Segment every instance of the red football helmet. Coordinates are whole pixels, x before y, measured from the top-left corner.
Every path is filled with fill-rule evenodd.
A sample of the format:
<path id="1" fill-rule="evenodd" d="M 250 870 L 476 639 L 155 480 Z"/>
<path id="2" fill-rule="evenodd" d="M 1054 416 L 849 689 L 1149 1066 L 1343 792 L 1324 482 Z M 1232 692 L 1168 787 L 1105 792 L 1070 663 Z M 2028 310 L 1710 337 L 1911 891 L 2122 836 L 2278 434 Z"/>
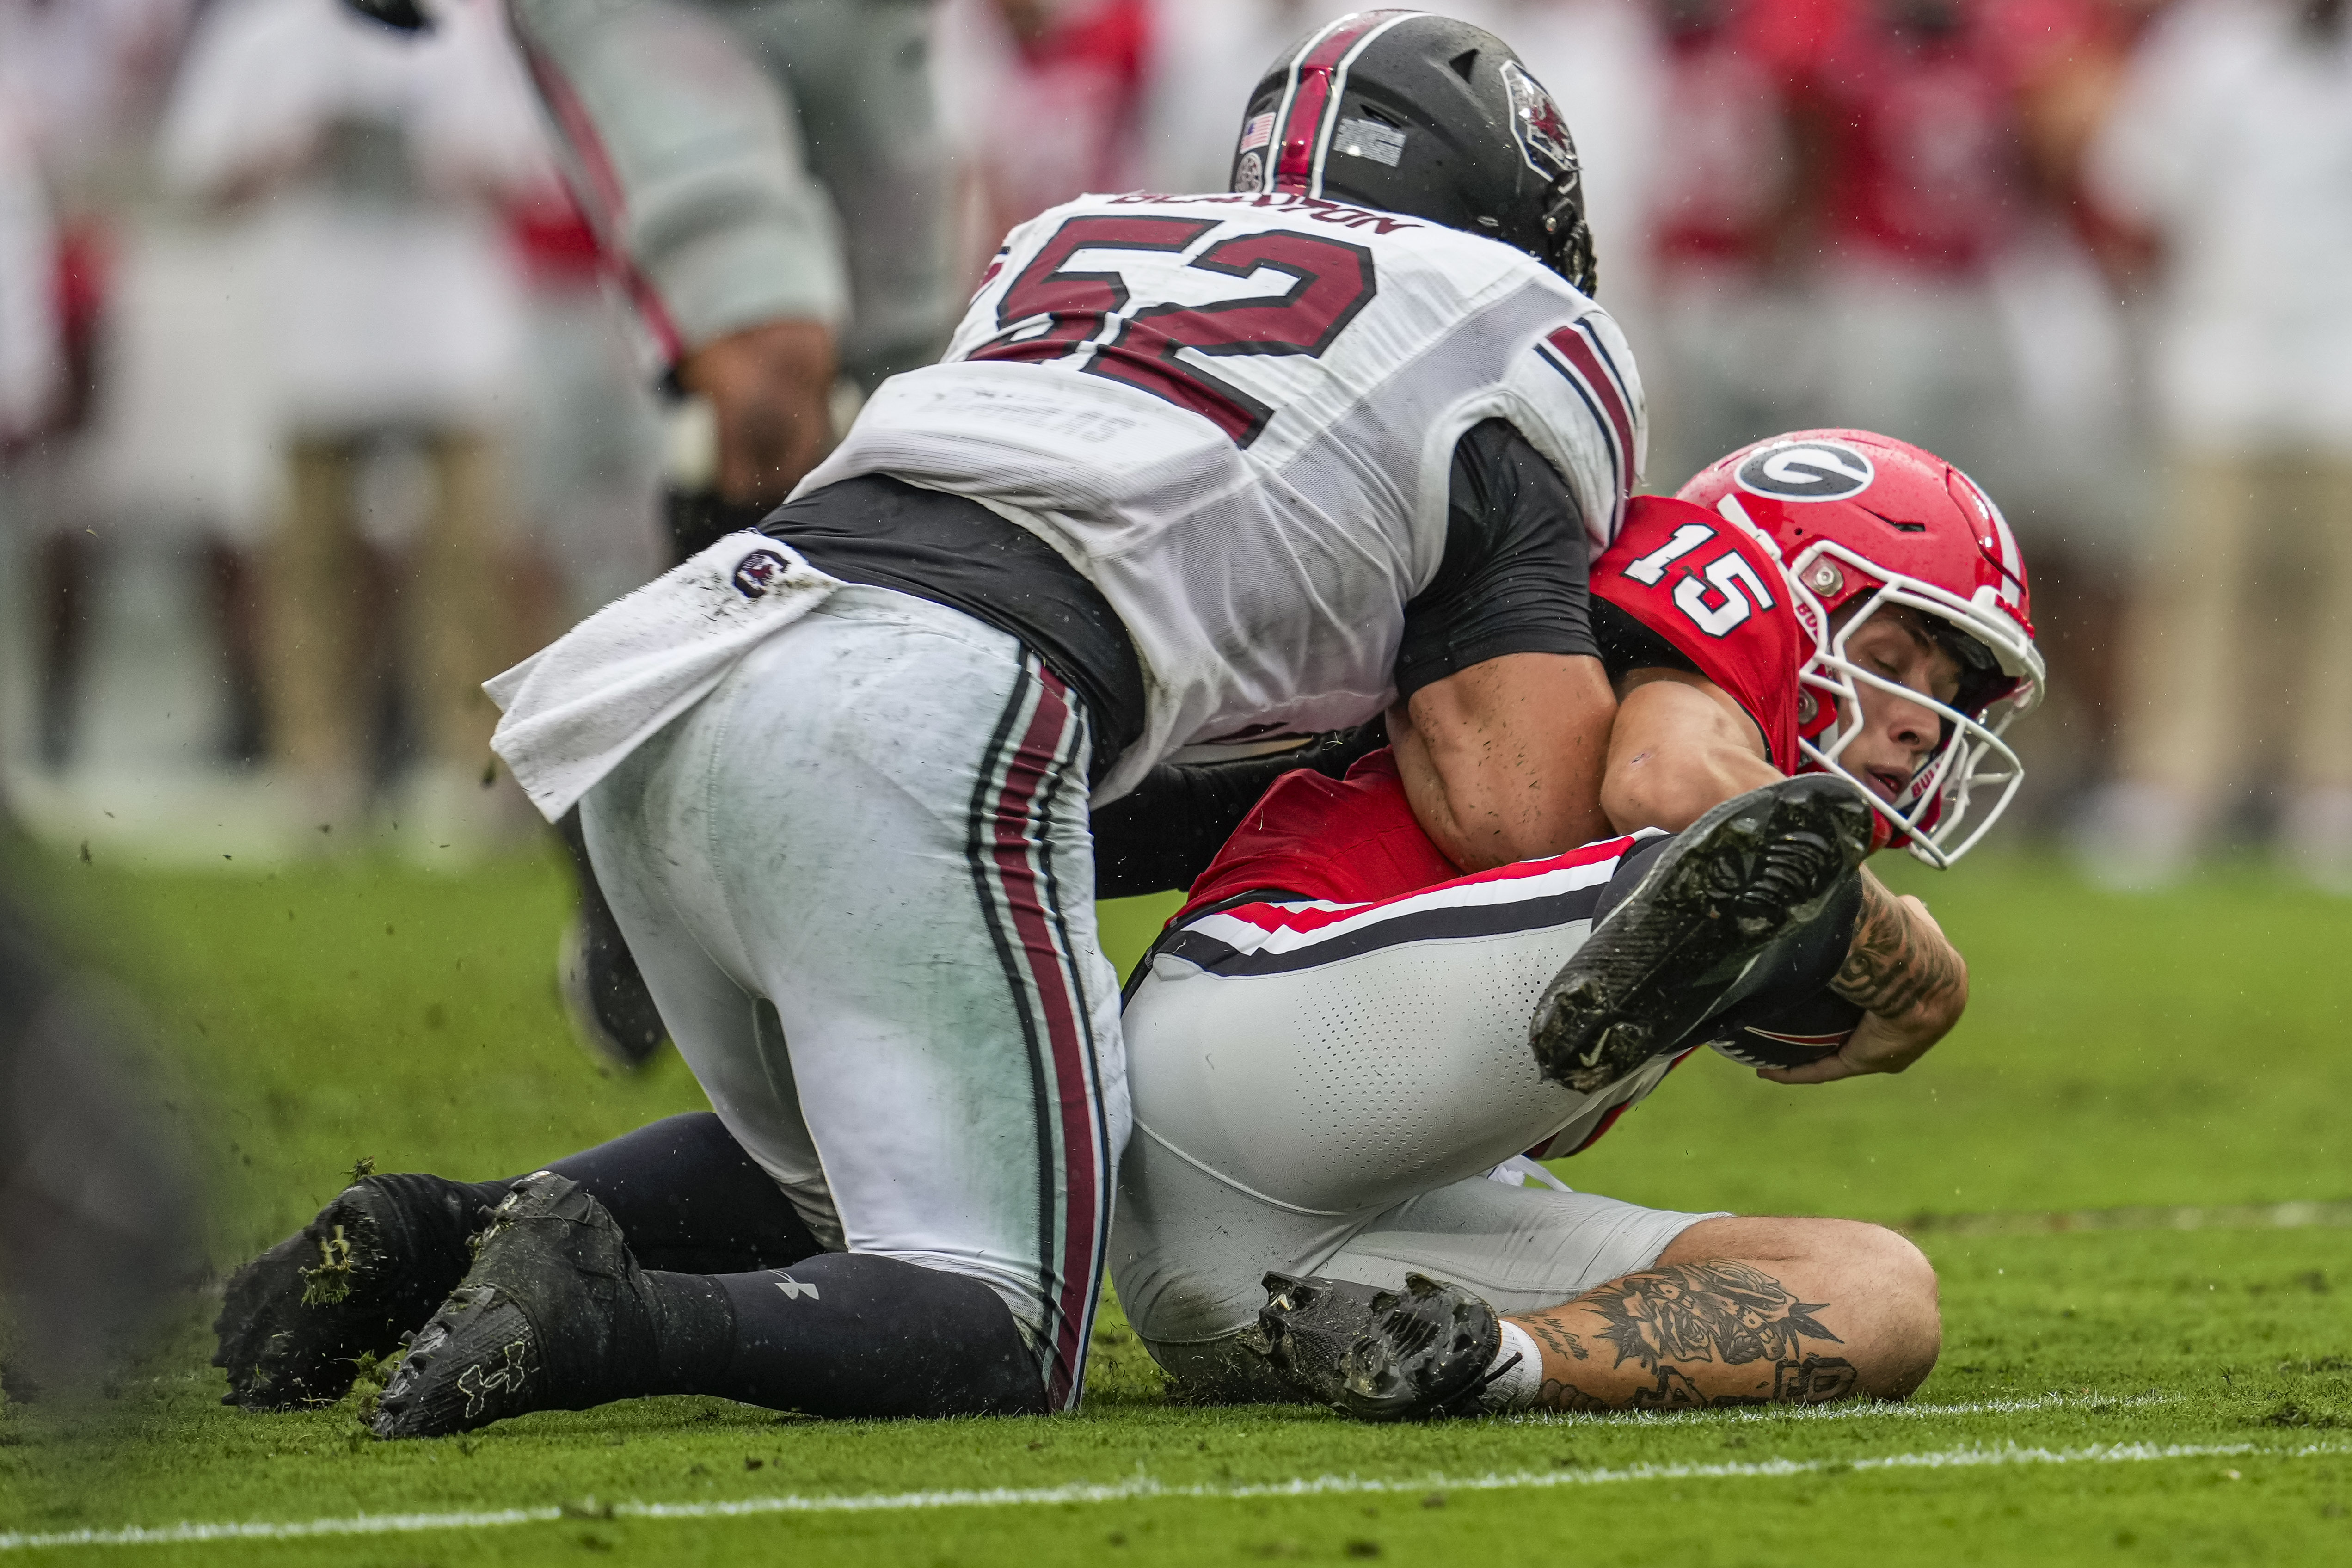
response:
<path id="1" fill-rule="evenodd" d="M 1928 452 L 1887 437 L 1855 430 L 1816 430 L 1774 437 L 1724 458 L 1688 481 L 1677 498 L 1712 509 L 1767 540 L 1790 576 L 1793 604 L 1817 647 L 1801 676 L 1800 743 L 1813 765 L 1852 778 L 1916 857 L 1942 868 L 1971 849 L 2013 797 L 2022 780 L 2021 763 L 2000 733 L 2041 700 L 2045 667 L 2035 647 L 2023 560 L 2001 512 L 1968 476 Z M 1868 685 L 1933 709 L 1943 721 L 1943 738 L 1895 803 L 1885 800 L 1837 761 L 1863 728 L 1859 689 Z M 1887 605 L 1905 605 L 1927 616 L 1938 640 L 1962 665 L 1961 689 L 1951 705 L 1896 685 L 1848 659 L 1846 643 L 1869 616 Z"/>

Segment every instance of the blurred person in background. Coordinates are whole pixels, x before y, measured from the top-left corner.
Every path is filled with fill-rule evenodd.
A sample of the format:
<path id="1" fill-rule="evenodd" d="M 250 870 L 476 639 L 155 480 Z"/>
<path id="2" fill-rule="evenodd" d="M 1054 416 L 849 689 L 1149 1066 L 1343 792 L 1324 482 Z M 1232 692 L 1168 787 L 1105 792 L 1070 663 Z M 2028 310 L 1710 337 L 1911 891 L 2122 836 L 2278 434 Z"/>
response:
<path id="1" fill-rule="evenodd" d="M 2085 815 L 2077 844 L 2091 872 L 2116 885 L 2153 886 L 2178 877 L 2214 839 L 2246 788 L 2273 779 L 2283 858 L 2322 888 L 2352 894 L 2352 30 L 2343 0 L 2184 0 L 2156 20 L 2126 74 L 2114 113 L 2090 152 L 2091 184 L 2110 208 L 2154 235 L 2161 268 L 2152 327 L 2158 414 L 2172 471 L 2158 547 L 2139 584 L 2124 639 L 2117 778 Z M 2259 768 L 2255 730 L 2264 718 L 2284 732 L 2282 763 Z"/>
<path id="2" fill-rule="evenodd" d="M 40 758 L 54 772 L 78 760 L 98 590 L 113 561 L 129 552 L 163 549 L 197 557 L 199 594 L 219 654 L 223 718 L 216 742 L 219 759 L 237 765 L 260 761 L 266 742 L 256 565 L 277 496 L 268 368 L 260 349 L 267 302 L 256 292 L 250 234 L 186 203 L 167 200 L 142 169 L 114 199 L 101 226 L 87 226 L 61 256 L 60 294 L 82 405 L 43 562 L 50 612 L 40 707 Z"/>
<path id="3" fill-rule="evenodd" d="M 7 103 L 0 100 L 0 462 L 26 443 L 45 426 L 61 392 L 64 377 L 62 345 L 52 288 L 56 237 L 51 209 L 27 129 Z"/>
<path id="4" fill-rule="evenodd" d="M 1793 5 L 1780 0 L 1657 0 L 1663 69 L 1649 216 L 1656 349 L 1644 362 L 1658 365 L 1658 471 L 1692 472 L 1710 455 L 1736 448 L 1767 432 L 1811 423 L 1813 365 L 1793 238 L 1804 217 L 1800 200 L 1815 195 L 1802 185 L 1793 110 L 1822 20 L 1821 7 Z"/>
<path id="5" fill-rule="evenodd" d="M 285 500 L 268 546 L 264 628 L 273 762 L 298 792 L 301 819 L 320 848 L 354 841 L 369 808 L 379 746 L 364 679 L 373 632 L 385 620 L 395 626 L 406 717 L 421 756 L 392 816 L 410 818 L 403 843 L 423 853 L 481 848 L 499 837 L 502 797 L 481 788 L 495 712 L 478 688 L 506 655 L 498 569 L 508 521 L 499 473 L 499 423 L 518 397 L 522 304 L 498 212 L 544 164 L 537 117 L 490 0 L 453 5 L 434 37 L 404 39 L 367 24 L 331 0 L 218 0 L 198 23 L 162 132 L 162 162 L 175 189 L 245 216 L 257 254 L 255 282 L 266 301 L 272 416 L 285 451 Z M 406 479 L 415 536 L 391 594 L 372 563 L 362 514 L 397 507 L 400 496 L 364 493 L 368 478 L 394 491 Z M 406 470 L 371 463 L 390 447 L 409 453 Z"/>
<path id="6" fill-rule="evenodd" d="M 840 412 L 890 374 L 929 363 L 943 345 L 959 302 L 950 273 L 951 184 L 930 80 L 930 0 L 619 0 L 591 6 L 562 0 L 511 0 L 509 10 L 536 87 L 566 149 L 572 189 L 611 257 L 623 268 L 639 317 L 688 404 L 671 446 L 669 521 L 677 559 L 765 514 L 831 446 Z M 448 0 L 420 11 L 406 0 L 354 0 L 388 22 L 438 15 Z"/>
<path id="7" fill-rule="evenodd" d="M 1885 429 L 1939 451 L 2002 497 L 2020 538 L 2047 569 L 2048 595 L 2078 644 L 2095 642 L 2136 518 L 2125 399 L 2125 343 L 2120 315 L 2073 222 L 2070 191 L 2042 148 L 2064 139 L 2050 128 L 2052 104 L 2113 48 L 2112 11 L 2100 0 L 1778 0 L 1785 7 L 1813 7 L 1796 132 L 1801 161 L 1797 190 L 1817 251 L 1806 334 L 1818 353 L 1817 416 Z M 2052 658 L 2062 672 L 2053 723 L 2095 738 L 2102 694 L 2074 680 L 2063 647 Z M 2089 773 L 2091 742 L 2050 772 L 2062 789 Z"/>
<path id="8" fill-rule="evenodd" d="M 974 279 L 1006 231 L 1041 211 L 1086 193 L 1131 190 L 1144 185 L 1141 143 L 1147 98 L 1156 78 L 1161 46 L 1184 30 L 1184 20 L 1147 0 L 948 0 L 939 17 L 942 112 L 962 147 L 976 195 L 977 245 L 965 270 Z M 1249 67 L 1234 59 L 1231 96 L 1246 94 Z"/>
<path id="9" fill-rule="evenodd" d="M 148 154 L 152 129 L 192 9 L 191 0 L 0 0 L 0 100 L 26 171 L 55 210 L 48 255 L 12 258 L 0 270 L 13 309 L 38 300 L 57 357 L 54 385 L 31 426 L 16 419 L 13 505 L 32 544 L 31 594 L 37 605 L 37 756 L 51 771 L 64 768 L 82 752 L 87 666 L 101 585 L 136 554 L 196 559 L 192 573 L 216 650 L 226 719 L 218 742 L 228 758 L 249 761 L 259 748 L 259 700 L 248 563 L 257 521 L 266 504 L 268 455 L 255 417 L 250 342 L 237 332 L 234 261 L 205 226 L 159 198 Z"/>
<path id="10" fill-rule="evenodd" d="M 960 304 L 952 265 L 953 184 L 932 86 L 929 0 L 509 0 L 509 16 L 541 101 L 562 144 L 567 179 L 605 255 L 617 268 L 677 401 L 665 443 L 665 514 L 672 559 L 682 561 L 726 533 L 756 524 L 825 453 L 856 401 L 890 374 L 930 363 L 943 346 Z M 606 1062 L 633 1068 L 656 1053 L 667 1033 L 594 883 L 574 814 L 559 823 L 582 887 L 582 910 L 559 949 L 559 982 L 577 1033 Z M 355 10 L 404 32 L 429 31 L 462 0 L 347 0 Z"/>
<path id="11" fill-rule="evenodd" d="M 544 586 L 534 595 L 528 637 L 542 640 L 666 569 L 668 549 L 660 523 L 661 415 L 632 333 L 616 270 L 551 163 L 544 178 L 509 210 L 509 226 L 525 280 L 524 393 L 511 435 L 516 504 L 530 549 L 525 567 Z"/>
<path id="12" fill-rule="evenodd" d="M 540 99 L 567 153 L 566 177 L 678 395 L 667 438 L 663 507 L 675 561 L 765 516 L 830 447 L 850 405 L 889 375 L 935 360 L 955 319 L 952 183 L 931 84 L 930 0 L 510 0 L 510 16 Z M 580 1040 L 616 1068 L 641 1068 L 661 1047 L 667 1032 L 595 882 L 575 813 L 558 823 L 581 884 L 581 909 L 557 951 L 560 989 Z M 347 0 L 359 12 L 401 31 L 432 29 L 447 0 Z"/>

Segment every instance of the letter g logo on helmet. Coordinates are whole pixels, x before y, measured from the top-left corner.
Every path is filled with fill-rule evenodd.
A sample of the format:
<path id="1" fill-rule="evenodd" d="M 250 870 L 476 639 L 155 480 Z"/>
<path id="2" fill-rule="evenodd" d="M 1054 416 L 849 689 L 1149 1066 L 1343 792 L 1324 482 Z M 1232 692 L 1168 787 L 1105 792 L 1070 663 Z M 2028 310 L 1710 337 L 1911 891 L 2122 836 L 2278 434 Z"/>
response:
<path id="1" fill-rule="evenodd" d="M 1874 479 L 1874 466 L 1862 451 L 1843 443 L 1821 439 L 1774 444 L 1753 452 L 1739 464 L 1734 478 L 1742 490 L 1783 501 L 1813 502 L 1847 500 L 1867 489 Z"/>

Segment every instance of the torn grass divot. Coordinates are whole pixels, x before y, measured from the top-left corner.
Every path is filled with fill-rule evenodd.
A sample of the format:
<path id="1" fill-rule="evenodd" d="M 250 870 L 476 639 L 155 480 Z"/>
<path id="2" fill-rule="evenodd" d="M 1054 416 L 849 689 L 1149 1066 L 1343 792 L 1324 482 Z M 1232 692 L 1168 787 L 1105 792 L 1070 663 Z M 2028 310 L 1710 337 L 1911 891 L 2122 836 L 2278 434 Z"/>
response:
<path id="1" fill-rule="evenodd" d="M 791 1495 L 707 1502 L 580 1504 L 477 1511 L 353 1516 L 305 1521 L 232 1521 L 0 1536 L 0 1551 L 300 1539 L 483 1529 L 550 1522 L 590 1511 L 598 1518 L 669 1521 L 716 1521 L 787 1514 L 915 1511 L 962 1508 L 1012 1508 L 1146 1500 L 1253 1500 L 1377 1494 L 1549 1489 L 1660 1480 L 1773 1479 L 1831 1473 L 2131 1463 L 2221 1458 L 2288 1459 L 2352 1456 L 2352 1442 L 2281 1447 L 2254 1444 L 2163 1444 L 2137 1442 L 2056 1449 L 2004 1445 L 1853 1458 L 1637 1465 L 1620 1468 L 1391 1479 L 1326 1476 L 1265 1484 L 1167 1486 L 1145 1475 L 1114 1484 L 1081 1483 L 1045 1489 L 1003 1489 L 816 1497 Z"/>

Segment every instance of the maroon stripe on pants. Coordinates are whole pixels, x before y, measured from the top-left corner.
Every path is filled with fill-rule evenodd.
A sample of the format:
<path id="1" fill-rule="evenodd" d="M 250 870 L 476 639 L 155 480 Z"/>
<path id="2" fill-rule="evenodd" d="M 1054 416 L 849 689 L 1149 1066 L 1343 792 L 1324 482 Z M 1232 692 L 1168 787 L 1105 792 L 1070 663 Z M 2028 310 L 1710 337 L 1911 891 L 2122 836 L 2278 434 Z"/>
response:
<path id="1" fill-rule="evenodd" d="M 1052 1061 L 1065 1181 L 1064 1237 L 1059 1258 L 1060 1289 L 1052 1331 L 1053 1363 L 1048 1376 L 1049 1399 L 1057 1406 L 1068 1404 L 1084 1355 L 1083 1333 L 1095 1279 L 1095 1239 L 1101 1219 L 1096 1129 L 1087 1033 L 1081 1018 L 1085 1002 L 1054 941 L 1053 914 L 1045 907 L 1029 843 L 1031 811 L 1040 786 L 1061 750 L 1073 718 L 1062 681 L 1040 667 L 1041 694 L 1029 724 L 1008 764 L 993 816 L 992 852 L 1000 889 L 1035 994 Z M 1041 1238 L 1050 1260 L 1055 1255 L 1051 1237 Z"/>

